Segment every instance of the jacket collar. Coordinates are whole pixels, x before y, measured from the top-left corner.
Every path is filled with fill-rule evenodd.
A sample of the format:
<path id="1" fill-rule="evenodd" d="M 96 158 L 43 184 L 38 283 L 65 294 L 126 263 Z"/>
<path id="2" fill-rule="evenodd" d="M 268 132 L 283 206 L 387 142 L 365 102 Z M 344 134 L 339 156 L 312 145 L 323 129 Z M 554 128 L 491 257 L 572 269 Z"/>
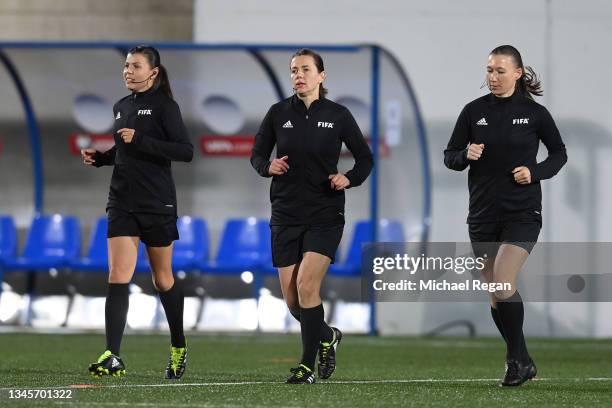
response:
<path id="1" fill-rule="evenodd" d="M 159 87 L 153 86 L 147 90 L 143 92 L 137 93 L 139 92 L 133 92 L 132 95 L 132 100 L 135 101 L 139 101 L 149 96 L 154 94 L 158 91 Z"/>
<path id="2" fill-rule="evenodd" d="M 294 94 L 291 98 L 291 104 L 294 109 L 301 113 L 311 112 L 315 112 L 321 107 L 324 102 L 324 98 L 319 97 L 319 99 L 314 100 L 310 106 L 307 110 L 304 103 L 298 96 Z"/>
<path id="3" fill-rule="evenodd" d="M 506 104 L 514 102 L 518 100 L 523 96 L 522 92 L 518 89 L 516 89 L 511 96 L 507 97 L 498 97 L 491 93 L 489 95 L 488 100 L 493 104 Z"/>

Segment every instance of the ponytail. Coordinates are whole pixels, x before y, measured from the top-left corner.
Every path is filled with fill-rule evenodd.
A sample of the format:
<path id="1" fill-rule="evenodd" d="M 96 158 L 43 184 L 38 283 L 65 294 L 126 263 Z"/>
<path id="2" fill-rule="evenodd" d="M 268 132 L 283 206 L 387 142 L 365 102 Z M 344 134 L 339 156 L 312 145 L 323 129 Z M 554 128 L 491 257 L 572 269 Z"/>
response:
<path id="1" fill-rule="evenodd" d="M 153 87 L 157 88 L 161 88 L 162 90 L 169 98 L 173 99 L 173 96 L 169 80 L 167 71 L 164 66 L 160 64 L 158 67 L 159 73 L 155 79 Z"/>
<path id="2" fill-rule="evenodd" d="M 320 83 L 319 86 L 319 94 L 321 98 L 325 98 L 325 97 L 328 93 L 328 89 L 324 87 L 322 83 Z"/>
<path id="3" fill-rule="evenodd" d="M 524 94 L 528 97 L 533 99 L 532 95 L 541 96 L 543 95 L 543 91 L 541 86 L 541 82 L 533 68 L 529 66 L 523 68 L 523 74 L 517 81 L 517 88 Z"/>

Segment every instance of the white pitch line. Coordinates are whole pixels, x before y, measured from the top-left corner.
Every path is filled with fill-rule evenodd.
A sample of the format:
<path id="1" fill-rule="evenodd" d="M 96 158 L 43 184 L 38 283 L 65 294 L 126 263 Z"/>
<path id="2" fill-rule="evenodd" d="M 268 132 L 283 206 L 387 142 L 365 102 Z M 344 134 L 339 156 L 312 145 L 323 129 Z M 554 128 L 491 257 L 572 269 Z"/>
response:
<path id="1" fill-rule="evenodd" d="M 67 386 L 40 387 L 32 386 L 22 388 L 18 387 L 8 387 L 0 388 L 1 391 L 23 389 L 72 389 L 119 388 L 147 388 L 170 387 L 194 387 L 217 386 L 263 385 L 282 385 L 281 381 L 245 381 L 243 382 L 214 382 L 192 383 L 143 384 L 90 384 L 92 387 L 83 388 Z M 499 381 L 499 378 L 476 378 L 454 379 L 430 379 L 399 379 L 365 380 L 346 380 L 328 381 L 320 382 L 320 384 L 390 384 L 431 383 L 459 383 L 482 382 L 494 382 Z M 612 381 L 612 377 L 563 378 L 538 378 L 534 381 L 545 381 L 549 382 L 560 381 Z"/>
<path id="2" fill-rule="evenodd" d="M 127 384 L 123 385 L 121 384 L 101 385 L 97 387 L 104 388 L 121 388 L 125 387 L 130 388 L 155 387 L 183 387 L 206 386 L 224 386 L 247 385 L 276 384 L 280 382 L 276 382 L 268 381 L 270 382 L 258 381 L 246 381 L 242 382 L 220 382 L 198 383 L 179 383 L 157 384 Z"/>
<path id="3" fill-rule="evenodd" d="M 499 381 L 499 378 L 481 378 L 479 379 L 409 379 L 401 380 L 403 379 L 393 380 L 352 380 L 344 381 L 340 380 L 336 381 L 325 381 L 325 383 L 336 384 L 381 384 L 406 383 L 441 383 L 448 382 L 446 383 L 477 382 L 495 382 Z M 612 381 L 612 378 L 603 377 L 583 378 L 542 378 L 538 377 L 533 381 Z"/>
<path id="4" fill-rule="evenodd" d="M 441 348 L 484 349 L 495 349 L 500 348 L 504 345 L 502 340 L 496 341 L 486 341 L 463 339 L 449 340 L 433 339 L 427 339 L 417 338 L 409 342 L 405 341 L 390 339 L 385 339 L 382 341 L 377 341 L 378 339 L 359 338 L 351 339 L 353 344 L 364 345 L 370 347 L 380 347 L 382 348 L 391 346 L 402 347 L 415 346 L 427 348 Z M 569 349 L 582 350 L 601 350 L 608 351 L 612 350 L 612 343 L 595 343 L 567 344 L 535 341 L 529 344 L 529 348 L 538 349 L 561 349 L 565 350 Z"/>

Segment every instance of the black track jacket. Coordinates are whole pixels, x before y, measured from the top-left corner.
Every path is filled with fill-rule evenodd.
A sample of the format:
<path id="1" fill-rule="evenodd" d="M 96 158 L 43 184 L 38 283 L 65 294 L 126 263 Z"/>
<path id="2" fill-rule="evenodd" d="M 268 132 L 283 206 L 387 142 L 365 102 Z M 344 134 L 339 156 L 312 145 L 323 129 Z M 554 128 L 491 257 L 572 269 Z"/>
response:
<path id="1" fill-rule="evenodd" d="M 95 166 L 114 165 L 107 208 L 119 208 L 125 211 L 177 215 L 176 193 L 171 171 L 171 161 L 190 162 L 193 156 L 193 146 L 190 141 L 177 103 L 160 89 L 151 89 L 142 93 L 134 93 L 119 100 L 112 109 L 115 119 L 113 130 L 115 145 L 109 151 L 102 153 L 97 152 L 94 156 Z M 125 143 L 116 131 L 122 128 L 136 129 L 131 143 Z"/>
<path id="2" fill-rule="evenodd" d="M 548 179 L 556 175 L 567 161 L 566 149 L 555 123 L 547 109 L 517 90 L 511 97 L 499 98 L 490 93 L 467 104 L 460 114 L 444 155 L 445 165 L 451 169 L 461 171 L 469 166 L 468 182 L 470 197 L 468 223 L 481 223 L 514 220 L 541 220 L 542 198 L 540 180 Z M 532 181 L 530 185 L 521 185 L 514 181 L 512 170 L 520 165 L 530 169 Z M 473 161 L 467 160 L 467 147 L 469 143 L 484 144 L 483 155 L 477 160 Z M 548 157 L 538 164 L 536 158 L 540 140 L 544 143 L 548 151 Z"/>
<path id="3" fill-rule="evenodd" d="M 251 158 L 251 164 L 262 177 L 269 177 L 270 156 L 275 145 L 277 158 L 288 156 L 289 171 L 281 176 L 273 176 L 270 191 L 272 207 L 271 225 L 309 225 L 335 223 L 344 223 L 345 192 L 331 189 L 329 175 L 338 173 L 337 166 L 343 141 L 356 159 L 354 167 L 344 175 L 350 180 L 350 187 L 357 187 L 367 179 L 373 165 L 372 154 L 359 128 L 349 110 L 343 106 L 324 98 L 315 100 L 307 111 L 303 102 L 295 95 L 272 106 L 265 117 L 256 136 Z"/>

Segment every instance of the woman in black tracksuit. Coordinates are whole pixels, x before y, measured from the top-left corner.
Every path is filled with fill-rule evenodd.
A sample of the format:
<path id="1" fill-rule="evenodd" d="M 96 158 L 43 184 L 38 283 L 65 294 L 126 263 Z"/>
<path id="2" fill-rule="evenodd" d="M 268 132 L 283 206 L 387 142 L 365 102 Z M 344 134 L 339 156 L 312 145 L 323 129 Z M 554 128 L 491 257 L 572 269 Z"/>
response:
<path id="1" fill-rule="evenodd" d="M 269 110 L 256 137 L 251 157 L 251 165 L 262 177 L 273 177 L 270 193 L 272 208 L 271 220 L 273 265 L 278 268 L 282 292 L 291 314 L 301 323 L 303 352 L 300 364 L 293 370 L 286 383 L 315 383 L 314 367 L 317 350 L 319 354 L 318 374 L 321 379 L 329 378 L 335 369 L 335 350 L 342 337 L 340 330 L 328 326 L 324 320 L 324 312 L 319 292 L 321 284 L 328 267 L 333 261 L 344 228 L 344 189 L 361 185 L 368 176 L 373 164 L 372 155 L 351 113 L 344 107 L 325 98 L 326 90 L 322 84 L 325 78 L 322 56 L 311 50 L 301 49 L 292 56 L 290 67 L 292 83 L 295 95 L 272 106 Z M 344 174 L 338 173 L 337 166 L 343 141 L 356 159 L 353 169 Z M 270 155 L 276 145 L 276 158 L 270 161 Z"/>
<path id="2" fill-rule="evenodd" d="M 148 46 L 138 46 L 131 49 L 127 55 L 123 71 L 124 84 L 132 93 L 118 101 L 113 107 L 115 147 L 103 153 L 88 148 L 81 151 L 84 164 L 96 166 L 114 165 L 107 207 L 108 220 L 109 282 L 105 311 L 106 325 L 106 351 L 88 368 L 91 374 L 97 376 L 108 375 L 119 376 L 125 374 L 125 366 L 119 355 L 121 341 L 127 317 L 129 298 L 129 285 L 136 266 L 139 240 L 146 245 L 154 282 L 167 317 L 171 333 L 171 353 L 165 374 L 167 379 L 179 379 L 184 373 L 186 361 L 186 348 L 183 330 L 183 294 L 174 280 L 171 267 L 173 242 L 179 238 L 176 225 L 177 208 L 175 187 L 171 172 L 171 161 L 190 162 L 193 156 L 193 147 L 188 137 L 178 105 L 173 99 L 166 69 L 161 65 L 158 50 Z"/>
<path id="3" fill-rule="evenodd" d="M 511 284 L 511 291 L 497 291 L 491 297 L 491 315 L 507 346 L 506 371 L 501 386 L 517 386 L 536 376 L 537 370 L 527 351 L 522 329 L 524 313 L 522 300 L 516 288 L 516 278 L 537 240 L 542 224 L 541 181 L 554 177 L 567 161 L 566 149 L 555 123 L 547 110 L 533 100 L 532 95 L 542 95 L 540 84 L 532 68 L 524 67 L 520 53 L 508 44 L 494 49 L 489 55 L 486 80 L 491 93 L 468 103 L 460 114 L 444 155 L 445 165 L 451 169 L 461 171 L 470 166 L 468 180 L 470 199 L 468 222 L 470 238 L 476 256 L 489 255 L 483 275 L 490 282 Z M 548 157 L 539 164 L 536 160 L 540 140 L 548 149 Z"/>

